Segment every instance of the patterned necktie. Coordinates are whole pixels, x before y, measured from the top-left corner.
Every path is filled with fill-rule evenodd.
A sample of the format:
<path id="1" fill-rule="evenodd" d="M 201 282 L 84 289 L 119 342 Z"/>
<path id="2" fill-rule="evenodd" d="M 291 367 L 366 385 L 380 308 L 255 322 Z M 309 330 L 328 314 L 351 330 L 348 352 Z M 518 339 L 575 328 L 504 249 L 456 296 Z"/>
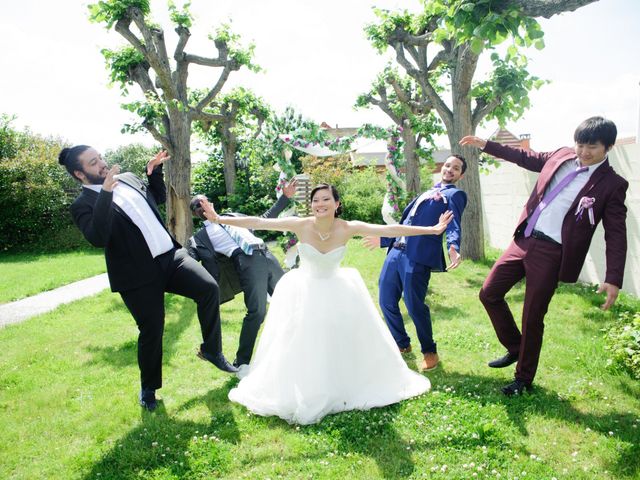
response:
<path id="1" fill-rule="evenodd" d="M 263 242 L 248 231 L 249 230 L 236 228 L 232 226 L 224 224 L 219 224 L 229 235 L 232 239 L 241 249 L 246 255 L 252 255 L 254 247 L 262 244 Z"/>
<path id="2" fill-rule="evenodd" d="M 527 226 L 524 232 L 524 237 L 530 237 L 534 229 L 536 223 L 540 215 L 547 205 L 551 203 L 554 198 L 570 183 L 575 179 L 577 175 L 588 170 L 588 167 L 578 167 L 573 171 L 566 175 L 552 190 L 545 194 L 543 198 L 529 218 L 527 222 Z"/>

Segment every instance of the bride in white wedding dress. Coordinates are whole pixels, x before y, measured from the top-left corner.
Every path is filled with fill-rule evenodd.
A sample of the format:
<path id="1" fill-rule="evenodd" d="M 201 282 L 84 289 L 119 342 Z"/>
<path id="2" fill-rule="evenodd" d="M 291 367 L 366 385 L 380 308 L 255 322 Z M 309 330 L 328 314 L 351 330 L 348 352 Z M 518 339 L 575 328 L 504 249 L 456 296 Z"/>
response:
<path id="1" fill-rule="evenodd" d="M 427 378 L 409 369 L 402 357 L 386 325 L 380 316 L 358 271 L 352 268 L 340 268 L 348 240 L 355 235 L 400 236 L 442 233 L 451 219 L 451 214 L 443 214 L 438 225 L 431 227 L 418 227 L 402 225 L 375 225 L 357 221 L 346 221 L 336 218 L 340 211 L 339 195 L 333 186 L 322 184 L 312 190 L 311 199 L 313 216 L 305 218 L 291 217 L 275 219 L 218 216 L 209 202 L 203 201 L 205 215 L 212 222 L 255 229 L 293 231 L 299 238 L 300 267 L 285 274 L 278 283 L 271 300 L 263 331 L 247 373 L 236 388 L 230 391 L 229 398 L 259 415 L 275 415 L 291 423 L 308 424 L 319 422 L 326 414 L 355 409 L 364 410 L 391 404 L 429 391 L 430 383 Z"/>

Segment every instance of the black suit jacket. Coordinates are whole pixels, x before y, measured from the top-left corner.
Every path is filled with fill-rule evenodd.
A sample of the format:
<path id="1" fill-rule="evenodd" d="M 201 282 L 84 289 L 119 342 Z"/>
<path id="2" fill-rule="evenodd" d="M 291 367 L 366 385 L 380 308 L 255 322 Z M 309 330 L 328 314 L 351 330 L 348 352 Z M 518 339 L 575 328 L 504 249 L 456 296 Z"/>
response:
<path id="1" fill-rule="evenodd" d="M 88 188 L 83 188 L 81 193 L 71 205 L 71 211 L 74 222 L 82 232 L 85 238 L 94 246 L 104 248 L 108 275 L 112 292 L 118 292 L 137 288 L 151 282 L 160 273 L 143 236 L 140 230 L 122 210 L 113 201 L 113 193 L 102 190 L 98 193 Z M 132 173 L 122 173 L 117 180 L 134 188 L 144 197 L 162 226 L 166 229 L 158 210 L 158 205 L 166 201 L 166 189 L 160 164 L 148 177 L 148 186 Z M 179 244 L 171 237 L 175 247 L 180 248 Z"/>
<path id="2" fill-rule="evenodd" d="M 216 252 L 207 232 L 206 228 L 202 228 L 187 241 L 187 249 L 190 256 L 199 261 L 218 283 L 220 288 L 220 303 L 224 303 L 233 299 L 236 294 L 242 292 L 240 280 L 233 261 L 229 258 Z M 272 207 L 261 216 L 264 218 L 275 218 L 289 205 L 289 199 L 283 194 Z M 237 213 L 226 213 L 225 215 L 237 216 L 242 215 Z"/>

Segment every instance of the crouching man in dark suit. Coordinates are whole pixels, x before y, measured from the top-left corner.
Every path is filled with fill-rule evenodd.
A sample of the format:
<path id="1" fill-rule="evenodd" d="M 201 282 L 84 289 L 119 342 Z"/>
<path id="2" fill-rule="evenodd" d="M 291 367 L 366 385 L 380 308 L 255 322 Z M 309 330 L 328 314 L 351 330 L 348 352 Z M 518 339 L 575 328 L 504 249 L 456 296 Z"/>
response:
<path id="1" fill-rule="evenodd" d="M 191 258 L 169 233 L 161 219 L 157 206 L 166 201 L 166 189 L 162 172 L 162 163 L 169 158 L 167 152 L 160 152 L 147 165 L 147 185 L 131 173 L 120 174 L 119 166 L 115 165 L 110 170 L 97 150 L 84 144 L 61 150 L 58 162 L 65 167 L 70 175 L 82 183 L 82 191 L 70 207 L 74 222 L 92 245 L 104 248 L 108 276 L 112 291 L 119 293 L 138 326 L 138 362 L 141 378 L 140 405 L 148 410 L 154 410 L 157 406 L 155 391 L 162 387 L 162 341 L 164 326 L 164 291 L 192 298 L 196 303 L 203 339 L 197 356 L 209 361 L 221 370 L 234 373 L 238 370 L 225 360 L 222 350 L 218 285 L 205 269 Z"/>
<path id="2" fill-rule="evenodd" d="M 614 122 L 600 117 L 591 117 L 578 126 L 574 134 L 575 148 L 563 147 L 551 152 L 539 153 L 507 146 L 473 136 L 461 138 L 460 145 L 473 145 L 489 154 L 539 173 L 536 184 L 522 212 L 511 243 L 495 264 L 484 283 L 479 296 L 492 322 L 499 340 L 507 351 L 503 357 L 488 363 L 491 368 L 502 368 L 516 362 L 515 380 L 501 389 L 505 395 L 517 394 L 530 389 L 535 376 L 541 351 L 544 327 L 544 318 L 559 281 L 570 283 L 576 282 L 586 257 L 596 227 L 601 220 L 604 227 L 606 247 L 606 271 L 604 281 L 597 292 L 607 293 L 602 308 L 606 310 L 615 302 L 622 284 L 627 250 L 625 198 L 628 182 L 614 171 L 606 155 L 615 143 L 617 132 Z M 504 295 L 524 277 L 526 284 L 522 318 L 522 332 L 518 329 Z"/>
<path id="3" fill-rule="evenodd" d="M 241 290 L 244 294 L 244 300 L 247 310 L 240 333 L 239 345 L 233 365 L 242 368 L 249 364 L 259 329 L 266 315 L 267 301 L 267 294 L 272 294 L 277 283 L 284 273 L 278 261 L 267 248 L 263 241 L 244 228 L 215 224 L 207 221 L 199 201 L 207 197 L 203 195 L 196 195 L 191 200 L 190 207 L 195 216 L 205 220 L 204 227 L 189 239 L 187 248 L 190 255 L 201 263 L 221 287 L 220 304 L 230 300 Z M 294 179 L 283 188 L 283 194 L 273 206 L 261 216 L 265 218 L 276 218 L 287 206 L 296 189 L 296 180 Z M 241 215 L 236 213 L 226 213 L 233 216 Z"/>

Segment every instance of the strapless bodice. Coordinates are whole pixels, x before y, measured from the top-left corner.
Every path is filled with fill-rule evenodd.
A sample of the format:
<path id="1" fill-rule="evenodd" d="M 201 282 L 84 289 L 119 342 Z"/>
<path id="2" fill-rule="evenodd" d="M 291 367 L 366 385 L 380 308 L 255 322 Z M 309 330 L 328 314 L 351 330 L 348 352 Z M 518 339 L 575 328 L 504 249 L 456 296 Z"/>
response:
<path id="1" fill-rule="evenodd" d="M 344 245 L 325 253 L 321 252 L 311 245 L 306 243 L 300 243 L 298 249 L 300 256 L 300 270 L 312 276 L 324 278 L 333 275 L 340 268 L 340 263 L 344 257 L 346 249 Z"/>

